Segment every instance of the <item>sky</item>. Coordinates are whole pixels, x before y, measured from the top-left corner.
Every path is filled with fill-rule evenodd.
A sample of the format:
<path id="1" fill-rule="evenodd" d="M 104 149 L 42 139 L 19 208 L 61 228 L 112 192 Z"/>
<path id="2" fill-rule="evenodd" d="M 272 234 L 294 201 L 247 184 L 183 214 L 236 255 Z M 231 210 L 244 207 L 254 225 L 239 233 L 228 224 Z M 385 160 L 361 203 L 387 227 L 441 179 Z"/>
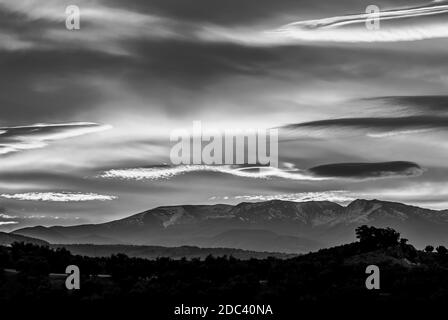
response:
<path id="1" fill-rule="evenodd" d="M 357 198 L 389 200 L 435 209 L 448 209 L 448 130 L 448 1 L 360 0 L 91 0 L 0 0 L 0 179 L 0 230 L 10 230 L 33 225 L 67 225 L 104 222 L 124 217 L 161 205 L 230 203 L 281 199 L 294 201 L 327 200 L 345 204 Z M 192 128 L 193 121 L 200 121 L 204 127 L 217 130 L 254 128 L 279 130 L 279 167 L 266 171 L 246 171 L 230 166 L 176 166 L 170 163 L 170 134 L 175 130 Z M 80 8 L 80 30 L 67 30 L 66 7 L 74 4 Z M 378 29 L 366 28 L 366 7 L 373 4 L 380 9 Z"/>

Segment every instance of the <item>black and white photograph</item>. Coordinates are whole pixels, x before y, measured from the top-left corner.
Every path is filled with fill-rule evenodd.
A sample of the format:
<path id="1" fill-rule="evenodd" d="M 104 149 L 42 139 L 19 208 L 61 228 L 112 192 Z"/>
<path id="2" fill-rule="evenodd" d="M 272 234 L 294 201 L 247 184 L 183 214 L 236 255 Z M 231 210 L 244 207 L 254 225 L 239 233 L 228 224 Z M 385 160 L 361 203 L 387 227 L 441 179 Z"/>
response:
<path id="1" fill-rule="evenodd" d="M 60 319 L 71 312 L 113 312 L 150 319 L 305 319 L 305 311 L 336 317 L 363 316 L 393 308 L 400 313 L 444 308 L 448 297 L 448 0 L 0 0 L 0 318 L 9 306 L 17 312 L 35 312 L 25 320 L 36 318 L 40 308 Z"/>

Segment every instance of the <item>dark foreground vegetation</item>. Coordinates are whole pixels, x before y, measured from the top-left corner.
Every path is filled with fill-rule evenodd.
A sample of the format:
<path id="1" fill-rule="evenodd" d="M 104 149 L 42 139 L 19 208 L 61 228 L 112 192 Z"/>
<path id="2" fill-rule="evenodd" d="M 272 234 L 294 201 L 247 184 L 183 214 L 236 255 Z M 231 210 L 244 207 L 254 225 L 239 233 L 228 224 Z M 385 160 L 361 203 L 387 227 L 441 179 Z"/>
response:
<path id="1" fill-rule="evenodd" d="M 113 255 L 109 257 L 89 257 L 73 255 L 64 248 L 52 249 L 48 247 L 29 244 L 15 243 L 9 247 L 0 247 L 0 306 L 12 303 L 33 303 L 57 305 L 63 303 L 87 305 L 106 302 L 112 307 L 116 301 L 121 305 L 125 303 L 138 303 L 146 308 L 156 308 L 167 304 L 248 303 L 274 304 L 281 303 L 295 309 L 305 305 L 332 303 L 343 306 L 355 306 L 359 304 L 388 303 L 424 304 L 430 302 L 442 303 L 448 300 L 448 250 L 444 247 L 427 247 L 424 252 L 417 250 L 393 230 L 362 226 L 356 230 L 358 242 L 348 244 L 285 260 L 276 258 L 241 260 L 230 257 L 208 257 L 204 260 L 194 259 L 173 260 L 168 258 L 153 260 L 130 258 L 122 254 Z M 68 291 L 63 274 L 67 265 L 77 265 L 81 272 L 81 289 Z M 381 290 L 366 290 L 366 267 L 373 264 L 380 267 Z"/>

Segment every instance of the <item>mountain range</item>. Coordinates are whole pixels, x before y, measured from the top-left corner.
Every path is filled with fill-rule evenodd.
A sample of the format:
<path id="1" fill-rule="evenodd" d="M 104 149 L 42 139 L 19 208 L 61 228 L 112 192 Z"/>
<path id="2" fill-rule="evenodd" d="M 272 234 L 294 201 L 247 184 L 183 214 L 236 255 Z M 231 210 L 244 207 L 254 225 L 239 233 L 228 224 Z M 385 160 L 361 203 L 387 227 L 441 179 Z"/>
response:
<path id="1" fill-rule="evenodd" d="M 218 204 L 214 205 L 186 205 L 157 207 L 122 219 L 100 224 L 90 224 L 73 226 L 29 227 L 16 230 L 11 234 L 41 239 L 51 243 L 64 244 L 122 244 L 164 246 L 172 247 L 185 245 L 214 248 L 223 247 L 249 250 L 291 253 L 301 253 L 353 241 L 355 237 L 353 230 L 358 226 L 365 224 L 380 227 L 393 227 L 418 247 L 434 243 L 448 245 L 448 210 L 437 211 L 398 203 L 376 200 L 362 200 L 358 199 L 345 206 L 327 201 L 296 202 L 277 200 L 251 203 L 245 202 L 235 205 Z"/>
<path id="2" fill-rule="evenodd" d="M 18 242 L 29 243 L 36 245 L 45 246 L 49 245 L 49 243 L 45 241 L 38 239 L 33 238 L 24 236 L 18 234 L 14 234 L 10 233 L 0 232 L 0 245 L 4 246 L 8 246 L 14 242 Z"/>

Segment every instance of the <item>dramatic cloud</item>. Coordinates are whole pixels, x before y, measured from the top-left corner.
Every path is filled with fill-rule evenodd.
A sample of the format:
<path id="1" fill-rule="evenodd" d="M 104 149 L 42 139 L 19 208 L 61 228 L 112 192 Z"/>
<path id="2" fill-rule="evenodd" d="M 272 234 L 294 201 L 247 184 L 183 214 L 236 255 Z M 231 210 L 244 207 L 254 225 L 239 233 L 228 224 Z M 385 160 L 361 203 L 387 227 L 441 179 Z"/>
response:
<path id="1" fill-rule="evenodd" d="M 447 49 L 442 37 L 448 32 L 446 2 L 395 0 L 280 0 L 94 0 L 22 0 L 0 0 L 0 104 L 2 108 L 0 123 L 0 170 L 1 220 L 18 222 L 17 227 L 39 224 L 45 225 L 105 222 L 161 205 L 226 202 L 233 204 L 243 199 L 314 199 L 377 198 L 448 209 L 446 185 L 448 149 Z M 172 130 L 190 128 L 193 120 L 200 120 L 208 129 L 280 128 L 279 163 L 289 162 L 277 169 L 230 166 L 171 166 L 169 137 Z M 81 11 L 81 30 L 69 31 L 65 26 L 67 5 L 78 5 Z M 373 3 L 382 10 L 379 30 L 367 30 L 365 8 Z M 411 165 L 374 165 L 402 159 Z M 319 164 L 347 164 L 353 167 L 323 168 Z M 6 225 L 2 230 L 14 228 Z"/>
<path id="2" fill-rule="evenodd" d="M 372 163 L 345 163 L 331 164 L 318 166 L 308 169 L 311 174 L 322 177 L 362 179 L 369 178 L 376 178 L 396 176 L 419 176 L 423 171 L 421 167 L 415 163 L 403 161 L 394 161 L 396 162 Z"/>
<path id="3" fill-rule="evenodd" d="M 85 193 L 51 192 L 45 192 L 41 193 L 37 192 L 31 192 L 29 193 L 3 194 L 0 194 L 0 197 L 17 200 L 36 201 L 64 202 L 72 202 L 95 201 L 102 201 L 113 200 L 117 198 L 114 196 L 106 195 L 102 195 L 94 193 Z"/>

